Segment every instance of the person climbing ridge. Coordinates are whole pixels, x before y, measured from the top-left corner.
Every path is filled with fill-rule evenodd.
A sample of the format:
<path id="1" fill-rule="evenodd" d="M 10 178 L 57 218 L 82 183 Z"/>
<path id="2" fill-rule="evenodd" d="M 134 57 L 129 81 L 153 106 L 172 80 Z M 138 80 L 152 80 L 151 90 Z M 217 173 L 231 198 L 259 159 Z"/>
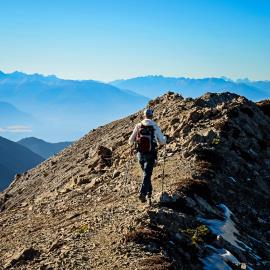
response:
<path id="1" fill-rule="evenodd" d="M 144 112 L 144 120 L 138 123 L 135 127 L 129 139 L 129 144 L 132 145 L 135 143 L 137 152 L 138 159 L 143 172 L 143 178 L 139 196 L 140 202 L 146 202 L 146 195 L 148 198 L 151 204 L 152 187 L 151 178 L 153 169 L 155 165 L 157 158 L 157 144 L 162 145 L 166 144 L 166 137 L 164 136 L 156 122 L 152 120 L 153 116 L 153 110 L 147 108 Z"/>

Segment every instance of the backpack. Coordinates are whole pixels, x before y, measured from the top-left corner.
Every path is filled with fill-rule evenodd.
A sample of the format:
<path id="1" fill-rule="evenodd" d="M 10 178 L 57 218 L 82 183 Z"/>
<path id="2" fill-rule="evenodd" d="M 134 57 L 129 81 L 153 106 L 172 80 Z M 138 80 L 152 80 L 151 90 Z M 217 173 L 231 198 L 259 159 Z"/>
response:
<path id="1" fill-rule="evenodd" d="M 136 140 L 137 144 L 137 150 L 142 153 L 150 153 L 150 152 L 155 150 L 155 147 L 156 145 L 154 141 L 154 131 L 155 131 L 153 126 L 146 126 L 142 124 L 141 124 L 138 131 Z"/>

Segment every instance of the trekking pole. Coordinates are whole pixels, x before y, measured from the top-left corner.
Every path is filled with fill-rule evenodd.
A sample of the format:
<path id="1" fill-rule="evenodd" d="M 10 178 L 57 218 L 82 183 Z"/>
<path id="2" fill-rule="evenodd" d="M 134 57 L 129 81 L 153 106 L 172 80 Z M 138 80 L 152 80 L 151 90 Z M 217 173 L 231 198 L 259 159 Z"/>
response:
<path id="1" fill-rule="evenodd" d="M 164 153 L 163 160 L 163 164 L 162 179 L 162 194 L 164 190 L 164 185 L 165 171 L 165 166 L 166 152 L 166 142 L 165 144 Z"/>
<path id="2" fill-rule="evenodd" d="M 127 192 L 127 184 L 129 172 L 131 159 L 132 152 L 132 148 L 131 147 L 130 152 L 129 158 L 126 164 L 126 170 L 124 184 L 124 188 L 126 194 Z"/>

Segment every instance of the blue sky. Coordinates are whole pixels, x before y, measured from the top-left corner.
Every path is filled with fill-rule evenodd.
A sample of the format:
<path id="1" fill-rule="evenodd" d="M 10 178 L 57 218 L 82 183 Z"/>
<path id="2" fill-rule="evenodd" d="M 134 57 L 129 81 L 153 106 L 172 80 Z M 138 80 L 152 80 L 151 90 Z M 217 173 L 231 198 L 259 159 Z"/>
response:
<path id="1" fill-rule="evenodd" d="M 93 79 L 105 81 L 151 74 L 160 74 L 168 76 L 207 77 L 214 76 L 218 77 L 223 76 L 234 78 L 241 78 L 248 77 L 255 80 L 270 79 L 270 1 L 264 0 L 136 0 L 0 0 L 0 69 L 8 73 L 16 70 L 32 73 L 55 74 L 63 78 L 86 79 Z"/>

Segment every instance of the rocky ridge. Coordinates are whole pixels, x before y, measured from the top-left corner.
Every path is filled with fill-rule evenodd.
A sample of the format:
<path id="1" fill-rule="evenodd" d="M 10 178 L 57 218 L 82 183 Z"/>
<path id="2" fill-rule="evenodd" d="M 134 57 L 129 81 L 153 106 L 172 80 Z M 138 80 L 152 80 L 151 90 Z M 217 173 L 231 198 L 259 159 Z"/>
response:
<path id="1" fill-rule="evenodd" d="M 17 178 L 6 191 L 0 194 L 0 244 L 0 269 L 96 269 L 101 270 L 114 269 L 270 269 L 270 224 L 269 211 L 270 121 L 265 103 L 256 104 L 243 97 L 229 93 L 216 94 L 208 93 L 198 99 L 184 99 L 179 95 L 170 92 L 148 103 L 155 110 L 156 120 L 164 132 L 170 136 L 166 151 L 162 147 L 159 152 L 159 161 L 154 171 L 153 180 L 155 194 L 152 206 L 140 203 L 137 198 L 141 172 L 134 156 L 130 152 L 127 140 L 135 124 L 140 121 L 142 111 L 94 130 L 60 153 Z M 161 183 L 164 154 L 166 159 L 164 191 Z"/>

